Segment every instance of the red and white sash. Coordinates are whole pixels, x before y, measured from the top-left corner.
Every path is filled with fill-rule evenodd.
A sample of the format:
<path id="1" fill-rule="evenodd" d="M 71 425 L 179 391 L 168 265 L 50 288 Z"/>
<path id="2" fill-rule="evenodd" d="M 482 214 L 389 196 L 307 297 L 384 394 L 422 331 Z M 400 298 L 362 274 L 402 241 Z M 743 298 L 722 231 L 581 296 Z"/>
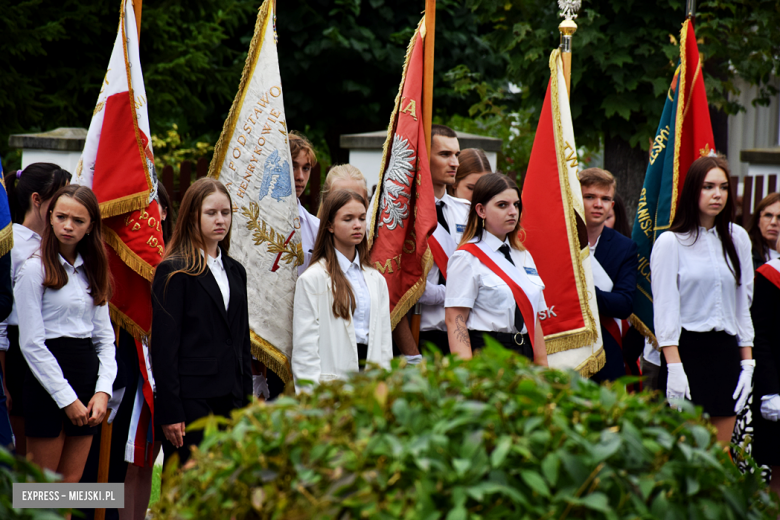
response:
<path id="1" fill-rule="evenodd" d="M 535 327 L 538 310 L 526 295 L 532 291 L 531 283 L 526 276 L 519 271 L 520 268 L 513 265 L 505 258 L 501 252 L 493 251 L 482 241 L 477 243 L 468 243 L 457 248 L 471 254 L 478 259 L 488 268 L 508 285 L 525 322 L 529 334 L 529 338 L 533 347 L 535 340 Z"/>
<path id="2" fill-rule="evenodd" d="M 457 248 L 457 244 L 451 235 L 439 224 L 429 238 L 428 242 L 434 261 L 446 280 L 447 276 L 447 265 L 450 257 Z"/>
<path id="3" fill-rule="evenodd" d="M 762 274 L 766 278 L 777 287 L 780 288 L 780 258 L 774 259 L 767 262 L 758 268 L 757 272 Z"/>

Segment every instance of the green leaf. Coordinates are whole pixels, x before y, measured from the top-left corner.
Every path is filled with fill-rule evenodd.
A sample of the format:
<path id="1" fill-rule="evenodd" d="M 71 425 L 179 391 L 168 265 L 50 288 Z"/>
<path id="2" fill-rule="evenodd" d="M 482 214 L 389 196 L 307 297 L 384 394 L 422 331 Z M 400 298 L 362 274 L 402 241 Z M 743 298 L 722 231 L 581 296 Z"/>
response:
<path id="1" fill-rule="evenodd" d="M 550 497 L 550 490 L 540 474 L 534 471 L 528 470 L 521 470 L 520 474 L 523 481 L 533 490 L 546 497 Z"/>
<path id="2" fill-rule="evenodd" d="M 551 486 L 555 486 L 557 483 L 560 465 L 560 460 L 554 451 L 548 454 L 542 461 L 541 468 L 543 474 Z"/>
<path id="3" fill-rule="evenodd" d="M 512 444 L 512 438 L 508 436 L 502 436 L 499 440 L 495 448 L 491 454 L 490 458 L 492 467 L 495 468 L 499 468 L 503 463 L 506 459 L 507 454 L 508 454 Z"/>

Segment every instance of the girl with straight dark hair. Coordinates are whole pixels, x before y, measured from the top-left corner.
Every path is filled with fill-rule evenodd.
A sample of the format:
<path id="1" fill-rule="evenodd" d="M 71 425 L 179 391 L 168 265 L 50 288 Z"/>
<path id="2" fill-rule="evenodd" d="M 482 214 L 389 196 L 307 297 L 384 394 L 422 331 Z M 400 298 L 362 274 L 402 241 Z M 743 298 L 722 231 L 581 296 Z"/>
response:
<path id="1" fill-rule="evenodd" d="M 651 262 L 655 333 L 663 355 L 658 386 L 670 400 L 686 398 L 703 407 L 718 432 L 718 439 L 725 443 L 730 441 L 737 413 L 745 406 L 752 387 L 752 377 L 755 364 L 752 354 L 754 331 L 750 313 L 753 284 L 750 240 L 746 231 L 732 222 L 734 209 L 730 188 L 728 161 L 720 157 L 704 157 L 695 160 L 688 171 L 671 228 L 656 240 L 651 256 Z"/>
<path id="2" fill-rule="evenodd" d="M 367 361 L 389 369 L 392 353 L 389 295 L 384 277 L 370 265 L 366 233 L 366 199 L 355 191 L 339 190 L 330 193 L 322 203 L 322 218 L 310 265 L 297 281 L 294 305 L 292 369 L 296 387 L 300 391 L 305 385 L 304 381 L 316 383 L 337 379 L 345 379 L 349 373 L 360 371 Z"/>
<path id="3" fill-rule="evenodd" d="M 28 455 L 36 464 L 61 474 L 65 483 L 79 482 L 95 434 L 105 415 L 117 369 L 115 358 L 114 331 L 110 321 L 108 303 L 111 296 L 110 272 L 102 235 L 102 225 L 98 201 L 91 189 L 81 186 L 67 186 L 60 189 L 51 200 L 40 252 L 27 259 L 19 271 L 14 291 L 18 313 L 21 350 L 30 368 L 24 386 L 25 412 L 25 429 Z"/>
<path id="4" fill-rule="evenodd" d="M 70 182 L 71 174 L 56 164 L 48 163 L 32 163 L 22 170 L 8 171 L 4 177 L 13 223 L 14 246 L 11 253 L 11 271 L 12 283 L 15 283 L 19 270 L 25 261 L 40 248 L 41 238 L 47 225 L 47 213 L 50 201 L 56 192 Z M 15 302 L 12 311 L 6 320 L 0 324 L 0 364 L 3 368 L 3 381 L 6 386 L 6 393 L 11 422 L 14 434 L 17 454 L 26 455 L 26 437 L 24 433 L 24 408 L 23 387 L 29 368 L 23 356 L 19 345 L 18 314 Z"/>
<path id="5" fill-rule="evenodd" d="M 190 447 L 199 443 L 203 435 L 201 430 L 185 433 L 186 426 L 199 418 L 212 414 L 227 417 L 232 410 L 246 405 L 252 392 L 250 339 L 245 269 L 240 263 L 228 256 L 232 221 L 231 200 L 228 191 L 222 183 L 209 177 L 197 180 L 187 191 L 181 203 L 175 228 L 164 258 L 156 269 L 152 287 L 153 319 L 150 352 L 156 388 L 155 401 L 155 424 L 160 426 L 164 437 L 163 446 L 166 460 L 177 451 L 182 465 L 189 459 Z"/>
<path id="6" fill-rule="evenodd" d="M 533 259 L 520 240 L 522 204 L 518 187 L 512 179 L 502 174 L 492 173 L 480 177 L 475 186 L 468 221 L 458 250 L 451 256 L 447 267 L 448 279 L 459 281 L 447 285 L 445 305 L 446 309 L 446 321 L 451 351 L 467 359 L 472 357 L 474 351 L 484 346 L 484 334 L 491 336 L 505 347 L 521 354 L 540 365 L 548 365 L 543 331 L 537 315 L 546 308 L 543 292 L 544 285 L 536 270 Z"/>

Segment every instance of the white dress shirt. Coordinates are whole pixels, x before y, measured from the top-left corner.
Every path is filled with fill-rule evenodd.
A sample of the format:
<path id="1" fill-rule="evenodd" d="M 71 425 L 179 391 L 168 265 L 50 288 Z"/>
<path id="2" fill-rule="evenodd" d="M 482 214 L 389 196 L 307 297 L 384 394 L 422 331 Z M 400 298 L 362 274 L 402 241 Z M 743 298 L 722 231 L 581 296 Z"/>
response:
<path id="1" fill-rule="evenodd" d="M 446 296 L 446 285 L 439 285 L 440 268 L 434 262 L 426 278 L 426 284 L 423 294 L 419 300 L 421 307 L 421 318 L 420 331 L 438 330 L 446 331 L 444 304 Z M 446 193 L 441 199 L 436 199 L 436 203 L 443 202 L 442 212 L 450 230 L 450 234 L 457 245 L 460 241 L 467 222 L 470 206 L 469 201 L 453 197 Z"/>
<path id="2" fill-rule="evenodd" d="M 217 257 L 213 259 L 210 255 L 206 255 L 208 267 L 215 279 L 222 295 L 226 311 L 228 310 L 230 295 L 230 290 L 228 277 L 221 258 L 221 248 L 217 247 Z"/>
<path id="3" fill-rule="evenodd" d="M 353 320 L 356 342 L 359 344 L 368 344 L 370 317 L 370 294 L 360 265 L 358 253 L 351 262 L 340 252 L 336 249 L 336 254 L 340 268 L 344 273 L 350 284 L 357 301 L 355 310 L 353 314 Z"/>
<path id="4" fill-rule="evenodd" d="M 298 275 L 300 276 L 303 272 L 310 264 L 314 246 L 319 229 L 320 221 L 317 217 L 310 214 L 303 206 L 298 199 L 298 209 L 303 252 L 304 254 L 304 264 L 298 267 Z"/>
<path id="5" fill-rule="evenodd" d="M 655 241 L 650 260 L 655 332 L 660 347 L 678 345 L 682 327 L 692 332 L 723 331 L 737 337 L 739 346 L 753 346 L 754 332 L 750 312 L 754 277 L 752 265 L 751 242 L 747 233 L 742 227 L 732 223 L 731 233 L 741 268 L 741 283 L 739 287 L 725 260 L 721 241 L 714 227 L 710 231 L 700 226 L 698 240 L 691 234 L 664 233 Z"/>
<path id="6" fill-rule="evenodd" d="M 41 241 L 40 235 L 26 227 L 20 224 L 13 224 L 14 245 L 11 252 L 12 274 L 12 285 L 15 284 L 18 272 L 21 267 L 27 259 L 39 250 Z M 16 301 L 14 301 L 11 313 L 5 321 L 0 324 L 0 351 L 7 351 L 9 347 L 9 342 L 7 336 L 7 325 L 18 326 L 18 318 Z"/>
<path id="7" fill-rule="evenodd" d="M 460 250 L 454 253 L 450 259 L 447 270 L 449 278 L 459 282 L 447 284 L 445 307 L 465 307 L 471 309 L 467 323 L 467 329 L 477 331 L 511 333 L 527 333 L 527 324 L 524 324 L 522 331 L 517 331 L 514 326 L 516 302 L 509 286 L 489 268 L 471 253 Z M 543 293 L 544 285 L 540 277 L 536 274 L 536 267 L 530 252 L 513 249 L 510 244 L 510 255 L 519 272 L 531 282 L 528 286 L 533 287 L 535 291 L 527 291 L 526 296 L 534 308 L 541 312 L 547 308 Z M 506 241 L 502 241 L 490 233 L 483 232 L 482 239 L 492 251 L 497 251 Z"/>
<path id="8" fill-rule="evenodd" d="M 37 255 L 28 259 L 18 272 L 14 293 L 18 311 L 21 350 L 33 374 L 61 409 L 77 400 L 77 395 L 65 378 L 56 359 L 45 345 L 45 340 L 63 337 L 76 338 L 92 338 L 99 361 L 98 377 L 95 392 L 105 392 L 111 398 L 113 383 L 117 373 L 115 357 L 114 332 L 110 321 L 108 304 L 95 306 L 89 292 L 82 257 L 78 255 L 72 267 L 62 256 L 58 256 L 68 276 L 68 281 L 59 291 L 43 287 L 44 271 L 41 259 Z"/>

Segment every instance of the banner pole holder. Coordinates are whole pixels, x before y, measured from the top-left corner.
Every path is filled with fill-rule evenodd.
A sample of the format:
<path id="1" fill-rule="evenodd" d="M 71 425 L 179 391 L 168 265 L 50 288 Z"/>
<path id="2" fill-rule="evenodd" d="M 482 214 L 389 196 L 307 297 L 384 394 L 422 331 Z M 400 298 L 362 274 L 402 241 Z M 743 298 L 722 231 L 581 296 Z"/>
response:
<path id="1" fill-rule="evenodd" d="M 558 5 L 561 10 L 560 16 L 566 19 L 559 25 L 561 57 L 563 64 L 563 69 L 568 96 L 571 98 L 571 76 L 572 42 L 573 36 L 577 29 L 577 25 L 574 21 L 577 17 L 577 13 L 581 5 L 581 0 L 558 0 Z"/>

